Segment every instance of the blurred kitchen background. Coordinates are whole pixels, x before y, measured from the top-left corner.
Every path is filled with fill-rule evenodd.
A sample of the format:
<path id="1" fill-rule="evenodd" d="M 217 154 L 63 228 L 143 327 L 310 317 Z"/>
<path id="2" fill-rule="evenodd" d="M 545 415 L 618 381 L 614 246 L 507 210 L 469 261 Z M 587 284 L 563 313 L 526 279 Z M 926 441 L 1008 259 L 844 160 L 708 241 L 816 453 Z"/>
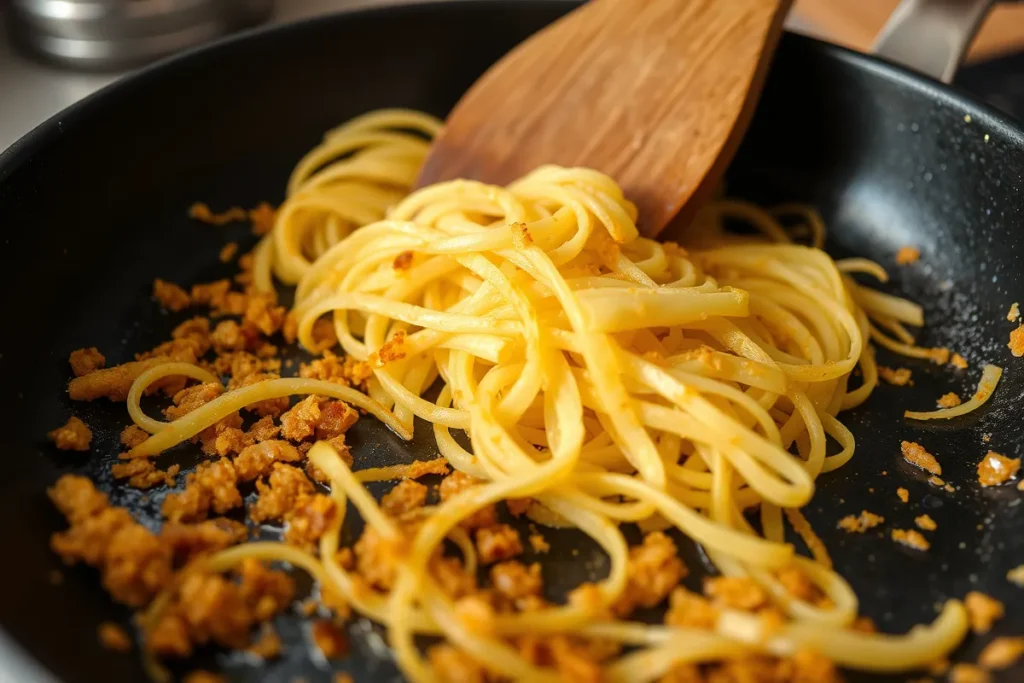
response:
<path id="1" fill-rule="evenodd" d="M 0 150 L 4 149 L 43 120 L 153 58 L 253 26 L 288 22 L 321 14 L 362 7 L 396 4 L 411 0 L 0 0 Z M 1024 3 L 999 4 L 985 21 L 956 82 L 1014 116 L 1024 119 Z M 790 28 L 860 50 L 869 50 L 875 37 L 899 0 L 797 0 L 789 21 Z"/>

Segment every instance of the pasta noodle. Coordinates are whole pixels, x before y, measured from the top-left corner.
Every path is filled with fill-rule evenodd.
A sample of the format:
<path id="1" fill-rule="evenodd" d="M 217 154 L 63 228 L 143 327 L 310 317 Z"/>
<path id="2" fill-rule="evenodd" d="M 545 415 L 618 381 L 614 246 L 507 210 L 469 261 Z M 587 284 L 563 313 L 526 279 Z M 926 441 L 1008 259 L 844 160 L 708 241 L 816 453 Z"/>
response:
<path id="1" fill-rule="evenodd" d="M 567 633 L 604 638 L 636 647 L 605 667 L 608 681 L 650 681 L 679 665 L 761 653 L 786 656 L 811 647 L 844 666 L 872 671 L 907 671 L 943 657 L 962 640 L 968 625 L 962 603 L 951 599 L 934 622 L 902 636 L 861 633 L 853 628 L 858 600 L 817 543 L 814 560 L 798 557 L 783 537 L 783 510 L 809 542 L 818 540 L 798 510 L 811 500 L 817 475 L 839 468 L 854 455 L 854 438 L 837 416 L 868 398 L 878 380 L 870 338 L 902 353 L 935 359 L 937 350 L 915 347 L 903 325 L 922 325 L 921 307 L 855 283 L 854 272 L 886 280 L 883 268 L 862 258 L 835 262 L 821 250 L 825 228 L 815 211 L 794 204 L 767 211 L 742 201 L 722 200 L 703 209 L 678 244 L 639 237 L 634 207 L 611 178 L 588 169 L 542 167 L 504 188 L 460 179 L 408 194 L 438 121 L 404 110 L 369 114 L 332 131 L 296 167 L 274 228 L 256 251 L 256 287 L 269 291 L 273 278 L 297 288 L 294 306 L 300 344 L 318 353 L 314 323 L 327 316 L 344 352 L 374 368 L 368 395 L 327 382 L 294 378 L 275 379 L 235 389 L 170 424 L 145 417 L 138 403 L 145 387 L 170 374 L 217 381 L 192 365 L 165 364 L 143 373 L 133 385 L 128 407 L 136 423 L 152 435 L 128 454 L 130 458 L 153 456 L 194 435 L 242 406 L 276 397 L 315 394 L 342 399 L 372 414 L 406 440 L 417 417 L 431 424 L 440 452 L 454 468 L 486 481 L 431 508 L 413 537 L 405 537 L 330 445 L 318 442 L 307 456 L 330 480 L 333 500 L 343 512 L 348 501 L 385 542 L 402 548 L 395 585 L 389 593 L 358 588 L 337 559 L 341 520 L 320 539 L 319 556 L 280 544 L 252 543 L 221 551 L 206 566 L 222 572 L 248 556 L 284 561 L 306 570 L 386 629 L 401 671 L 417 682 L 437 679 L 413 639 L 424 634 L 442 636 L 481 663 L 509 678 L 533 681 L 558 680 L 552 670 L 528 661 L 508 640 L 518 634 Z M 536 612 L 500 613 L 485 631 L 469 627 L 431 574 L 429 563 L 447 537 L 472 550 L 458 524 L 493 502 L 530 497 L 534 521 L 578 528 L 606 550 L 610 567 L 592 604 L 570 603 Z M 746 577 L 763 587 L 786 619 L 780 630 L 769 632 L 756 615 L 725 609 L 710 630 L 648 625 L 609 616 L 628 583 L 629 548 L 619 526 L 626 521 L 675 528 L 702 545 L 725 576 Z M 795 565 L 827 598 L 813 605 L 785 592 L 775 573 Z M 760 505 L 763 533 L 754 530 L 743 513 Z M 452 428 L 469 433 L 471 453 L 452 437 Z M 725 227 L 739 219 L 755 234 L 732 234 Z M 433 401 L 422 395 L 437 377 L 444 387 Z M 972 410 L 971 402 L 933 417 Z M 858 367 L 862 384 L 850 388 Z"/>

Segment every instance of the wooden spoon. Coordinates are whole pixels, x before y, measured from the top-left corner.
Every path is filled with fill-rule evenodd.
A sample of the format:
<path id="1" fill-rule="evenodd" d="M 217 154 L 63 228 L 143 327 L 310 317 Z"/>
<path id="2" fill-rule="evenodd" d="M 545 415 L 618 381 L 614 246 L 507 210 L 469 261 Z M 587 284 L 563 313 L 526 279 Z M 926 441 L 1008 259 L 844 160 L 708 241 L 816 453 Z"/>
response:
<path id="1" fill-rule="evenodd" d="M 419 186 L 460 177 L 504 185 L 543 164 L 592 167 L 613 176 L 638 206 L 640 231 L 653 237 L 685 207 L 683 219 L 716 187 L 748 124 L 792 0 L 593 0 L 526 40 L 487 71 L 459 101 L 432 149 L 419 178 Z"/>

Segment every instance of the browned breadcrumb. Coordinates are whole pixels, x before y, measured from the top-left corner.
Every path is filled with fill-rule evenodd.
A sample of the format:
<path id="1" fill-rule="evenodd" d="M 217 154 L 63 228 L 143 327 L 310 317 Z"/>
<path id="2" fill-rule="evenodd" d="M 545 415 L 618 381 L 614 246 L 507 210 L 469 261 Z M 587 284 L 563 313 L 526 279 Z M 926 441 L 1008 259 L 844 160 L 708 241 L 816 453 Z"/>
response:
<path id="1" fill-rule="evenodd" d="M 915 523 L 920 529 L 928 531 L 934 531 L 937 527 L 936 522 L 927 514 L 923 514 L 915 518 Z"/>
<path id="2" fill-rule="evenodd" d="M 249 508 L 249 516 L 255 522 L 260 523 L 273 520 L 280 520 L 297 505 L 300 499 L 312 495 L 315 491 L 313 484 L 301 469 L 275 461 L 272 465 L 266 484 L 261 480 L 257 481 L 256 486 L 259 497 Z"/>
<path id="3" fill-rule="evenodd" d="M 1024 587 L 1024 563 L 1008 571 L 1006 577 L 1009 581 L 1018 585 L 1019 586 Z"/>
<path id="4" fill-rule="evenodd" d="M 670 605 L 665 617 L 665 623 L 671 626 L 714 630 L 718 617 L 718 609 L 705 598 L 689 591 L 683 587 L 676 587 L 670 595 Z"/>
<path id="5" fill-rule="evenodd" d="M 164 308 L 173 312 L 178 312 L 188 307 L 191 303 L 189 295 L 184 289 L 177 285 L 158 278 L 153 281 L 153 298 Z"/>
<path id="6" fill-rule="evenodd" d="M 911 530 L 895 529 L 892 532 L 892 538 L 896 542 L 911 548 L 922 551 L 926 551 L 930 548 L 930 544 L 925 537 L 916 530 L 910 529 Z"/>
<path id="7" fill-rule="evenodd" d="M 276 305 L 275 297 L 271 295 L 251 295 L 247 304 L 244 316 L 244 322 L 249 323 L 265 335 L 272 335 L 279 331 L 284 323 L 287 312 L 285 307 Z"/>
<path id="8" fill-rule="evenodd" d="M 949 360 L 950 365 L 958 369 L 965 369 L 968 367 L 968 363 L 964 357 L 958 353 L 953 353 Z"/>
<path id="9" fill-rule="evenodd" d="M 902 503 L 907 503 L 909 499 L 909 491 L 903 487 L 899 487 L 897 490 L 897 495 Z"/>
<path id="10" fill-rule="evenodd" d="M 275 462 L 288 463 L 301 461 L 303 457 L 295 446 L 285 441 L 272 439 L 245 446 L 233 461 L 239 480 L 247 482 L 269 474 Z"/>
<path id="11" fill-rule="evenodd" d="M 455 601 L 453 612 L 456 618 L 467 630 L 480 635 L 493 635 L 495 627 L 496 613 L 494 608 L 484 595 L 468 595 Z"/>
<path id="12" fill-rule="evenodd" d="M 180 466 L 176 464 L 172 465 L 165 471 L 156 468 L 152 461 L 142 458 L 138 458 L 122 463 L 116 463 L 111 466 L 111 474 L 116 480 L 127 479 L 127 483 L 130 487 L 144 490 L 158 485 L 175 486 L 175 478 L 180 470 Z"/>
<path id="13" fill-rule="evenodd" d="M 515 601 L 540 595 L 543 585 L 543 580 L 541 574 L 541 567 L 539 563 L 533 563 L 528 567 L 517 561 L 508 561 L 495 564 L 490 571 L 490 579 L 492 587 L 507 599 Z"/>
<path id="14" fill-rule="evenodd" d="M 324 380 L 347 386 L 364 387 L 366 382 L 373 374 L 373 370 L 369 363 L 358 361 L 350 356 L 340 357 L 325 349 L 322 358 L 317 359 L 308 364 L 300 365 L 299 377 Z"/>
<path id="15" fill-rule="evenodd" d="M 897 368 L 895 369 L 884 366 L 879 366 L 877 370 L 879 377 L 889 384 L 896 386 L 905 386 L 914 384 L 911 379 L 912 373 L 910 369 L 906 368 Z"/>
<path id="16" fill-rule="evenodd" d="M 987 669 L 1005 669 L 1015 665 L 1024 653 L 1024 637 L 998 637 L 993 640 L 983 649 L 978 658 L 978 664 Z"/>
<path id="17" fill-rule="evenodd" d="M 1007 347 L 1010 349 L 1013 356 L 1018 357 L 1024 355 L 1024 325 L 1019 324 L 1017 328 L 1011 331 Z"/>
<path id="18" fill-rule="evenodd" d="M 632 613 L 637 607 L 652 608 L 667 597 L 670 593 L 688 573 L 688 569 L 677 554 L 677 549 L 673 541 L 663 532 L 657 531 L 645 535 L 642 545 L 630 547 L 627 568 L 627 582 L 624 590 L 613 606 L 613 611 L 622 616 Z"/>
<path id="19" fill-rule="evenodd" d="M 941 475 L 942 470 L 940 465 L 932 454 L 931 454 L 919 444 L 915 442 L 901 441 L 901 449 L 903 457 L 907 462 L 921 469 L 934 475 Z"/>
<path id="20" fill-rule="evenodd" d="M 920 257 L 920 250 L 913 246 L 908 245 L 900 248 L 897 252 L 895 259 L 898 265 L 906 265 L 914 263 L 918 261 Z"/>
<path id="21" fill-rule="evenodd" d="M 92 438 L 92 432 L 78 417 L 71 416 L 66 424 L 48 433 L 48 438 L 55 444 L 58 449 L 63 450 L 88 451 Z"/>
<path id="22" fill-rule="evenodd" d="M 399 516 L 421 507 L 425 504 L 428 492 L 427 487 L 409 478 L 398 483 L 393 489 L 383 496 L 380 502 L 381 508 L 385 513 L 394 516 Z"/>
<path id="23" fill-rule="evenodd" d="M 197 670 L 187 674 L 182 680 L 182 683 L 227 683 L 227 679 L 223 676 L 202 670 Z"/>
<path id="24" fill-rule="evenodd" d="M 480 562 L 485 565 L 512 558 L 522 553 L 523 547 L 518 532 L 510 526 L 505 524 L 495 524 L 497 525 L 477 529 L 475 533 L 476 546 Z"/>
<path id="25" fill-rule="evenodd" d="M 295 506 L 283 516 L 288 525 L 284 538 L 287 543 L 307 550 L 312 551 L 321 537 L 333 523 L 337 516 L 337 510 L 334 502 L 329 496 L 317 493 L 309 496 L 300 497 Z"/>
<path id="26" fill-rule="evenodd" d="M 439 644 L 428 647 L 427 655 L 430 666 L 438 680 L 444 683 L 485 683 L 487 675 L 483 666 L 461 650 L 450 644 Z"/>
<path id="27" fill-rule="evenodd" d="M 1000 485 L 1013 478 L 1020 468 L 1021 458 L 1009 458 L 990 450 L 977 467 L 978 480 L 981 485 L 986 487 Z"/>
<path id="28" fill-rule="evenodd" d="M 231 461 L 225 458 L 218 460 L 200 463 L 194 472 L 187 477 L 185 490 L 179 493 L 171 493 L 166 496 L 161 507 L 162 514 L 171 522 L 195 522 L 204 520 L 211 509 L 218 514 L 223 514 L 229 510 L 242 505 L 242 499 L 237 487 L 238 475 Z"/>
<path id="29" fill-rule="evenodd" d="M 130 449 L 139 445 L 149 438 L 150 434 L 136 425 L 132 424 L 127 426 L 120 434 L 120 443 L 124 446 Z"/>
<path id="30" fill-rule="evenodd" d="M 538 533 L 533 533 L 528 538 L 531 547 L 535 553 L 546 553 L 550 551 L 550 545 L 542 535 Z"/>
<path id="31" fill-rule="evenodd" d="M 101 369 L 105 366 L 106 359 L 98 350 L 95 346 L 87 348 L 81 348 L 71 352 L 69 359 L 69 363 L 73 373 L 76 377 L 80 377 L 96 370 Z"/>
<path id="32" fill-rule="evenodd" d="M 156 356 L 140 361 L 129 362 L 109 368 L 97 370 L 71 380 L 68 386 L 69 395 L 72 400 L 89 401 L 104 397 L 114 401 L 125 401 L 133 382 L 144 372 L 152 367 L 172 361 L 194 362 L 196 356 L 192 353 L 185 356 Z"/>
<path id="33" fill-rule="evenodd" d="M 282 649 L 282 643 L 279 636 L 272 626 L 268 623 L 264 623 L 257 638 L 247 649 L 248 652 L 263 659 L 274 659 L 280 656 Z"/>
<path id="34" fill-rule="evenodd" d="M 371 353 L 367 361 L 370 366 L 374 368 L 383 367 L 389 363 L 399 360 L 404 359 L 406 355 L 404 348 L 406 334 L 404 330 L 399 330 L 376 351 Z"/>
<path id="35" fill-rule="evenodd" d="M 263 417 L 267 416 L 276 417 L 288 410 L 290 402 L 287 396 L 267 399 L 246 406 L 245 410 Z M 234 377 L 229 385 L 231 389 L 248 386 L 261 382 L 280 378 L 276 373 L 264 372 L 258 372 L 247 376 L 240 382 L 235 382 Z"/>
<path id="36" fill-rule="evenodd" d="M 971 591 L 964 597 L 964 605 L 967 611 L 971 628 L 975 633 L 982 634 L 987 633 L 995 622 L 1004 616 L 1005 610 L 1001 602 L 983 593 L 976 591 Z"/>
<path id="37" fill-rule="evenodd" d="M 456 495 L 482 482 L 477 479 L 460 471 L 454 471 L 442 480 L 439 487 L 439 498 L 443 503 Z M 470 529 L 493 526 L 496 522 L 496 511 L 493 505 L 487 505 L 472 515 L 464 519 L 459 523 L 465 528 Z"/>
<path id="38" fill-rule="evenodd" d="M 760 608 L 767 604 L 768 598 L 767 594 L 761 586 L 748 577 L 713 577 L 705 580 L 704 585 L 704 594 L 713 599 L 716 604 L 732 608 L 750 611 Z"/>
<path id="39" fill-rule="evenodd" d="M 447 475 L 450 471 L 446 459 L 441 457 L 430 460 L 422 461 L 415 461 L 409 464 L 404 471 L 402 476 L 409 479 L 418 479 L 424 476 L 431 475 Z"/>
<path id="40" fill-rule="evenodd" d="M 848 515 L 839 520 L 837 526 L 849 533 L 862 533 L 869 529 L 884 523 L 884 518 L 866 510 L 862 510 L 859 516 Z"/>
<path id="41" fill-rule="evenodd" d="M 227 263 L 232 260 L 237 253 L 239 248 L 237 242 L 229 242 L 221 248 L 218 257 L 221 263 Z"/>
<path id="42" fill-rule="evenodd" d="M 172 522 L 165 523 L 160 532 L 160 538 L 171 550 L 176 564 L 183 565 L 199 556 L 219 551 L 236 544 L 246 541 L 248 537 L 248 529 L 243 523 L 221 517 L 194 524 L 187 524 Z"/>
<path id="43" fill-rule="evenodd" d="M 939 477 L 933 475 L 933 476 L 929 477 L 928 482 L 935 486 L 940 487 L 945 486 L 945 481 Z"/>
<path id="44" fill-rule="evenodd" d="M 321 353 L 337 344 L 337 337 L 334 322 L 327 318 L 319 318 L 314 324 L 311 332 L 313 339 L 313 352 Z"/>
<path id="45" fill-rule="evenodd" d="M 952 391 L 940 397 L 937 401 L 937 405 L 942 408 L 951 408 L 960 405 L 962 401 L 958 395 Z"/>
<path id="46" fill-rule="evenodd" d="M 828 599 L 822 591 L 806 572 L 797 565 L 790 565 L 776 571 L 776 577 L 791 596 L 809 604 L 824 607 L 831 604 Z"/>
<path id="47" fill-rule="evenodd" d="M 106 649 L 117 652 L 126 652 L 132 649 L 132 639 L 124 629 L 118 624 L 111 622 L 104 622 L 99 625 L 97 633 L 100 644 Z"/>
<path id="48" fill-rule="evenodd" d="M 1019 319 L 1020 315 L 1019 305 L 1018 302 L 1013 302 L 1010 307 L 1006 316 L 1006 320 L 1010 322 L 1015 322 Z"/>
<path id="49" fill-rule="evenodd" d="M 325 658 L 332 659 L 346 655 L 349 650 L 348 638 L 332 620 L 321 619 L 313 622 L 310 628 L 310 633 L 314 642 Z"/>
<path id="50" fill-rule="evenodd" d="M 245 210 L 240 207 L 231 207 L 223 212 L 217 213 L 213 212 L 207 204 L 200 202 L 195 202 L 189 208 L 188 213 L 189 217 L 195 220 L 213 225 L 224 225 L 231 222 L 245 220 L 246 216 Z"/>
<path id="51" fill-rule="evenodd" d="M 396 256 L 393 262 L 393 268 L 400 271 L 408 269 L 412 264 L 414 256 L 413 251 L 403 251 Z"/>
<path id="52" fill-rule="evenodd" d="M 991 675 L 983 669 L 975 665 L 967 663 L 958 663 L 950 670 L 948 679 L 949 683 L 990 683 L 991 679 Z"/>
<path id="53" fill-rule="evenodd" d="M 276 218 L 276 211 L 273 206 L 265 202 L 261 202 L 254 208 L 249 210 L 246 215 L 252 226 L 252 231 L 254 235 L 261 236 L 269 233 L 273 229 Z"/>

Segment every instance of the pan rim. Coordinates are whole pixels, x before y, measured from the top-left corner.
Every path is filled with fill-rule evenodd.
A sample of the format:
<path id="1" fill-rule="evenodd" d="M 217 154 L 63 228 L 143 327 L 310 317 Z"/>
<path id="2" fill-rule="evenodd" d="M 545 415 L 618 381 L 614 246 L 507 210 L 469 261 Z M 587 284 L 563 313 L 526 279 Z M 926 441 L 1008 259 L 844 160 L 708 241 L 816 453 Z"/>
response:
<path id="1" fill-rule="evenodd" d="M 289 23 L 256 27 L 184 51 L 159 60 L 109 84 L 46 119 L 0 153 L 0 193 L 4 189 L 7 179 L 32 160 L 36 153 L 55 143 L 89 115 L 107 106 L 113 95 L 125 93 L 176 69 L 188 68 L 221 53 L 253 41 L 264 40 L 280 32 L 300 32 L 336 22 L 358 21 L 371 16 L 410 17 L 422 12 L 486 9 L 492 11 L 532 9 L 542 7 L 570 7 L 580 4 L 578 0 L 439 0 L 432 2 L 403 2 L 384 6 L 342 10 Z M 941 83 L 912 70 L 877 57 L 860 53 L 810 37 L 787 31 L 786 42 L 827 59 L 835 60 L 899 86 L 910 89 L 935 102 L 962 111 L 984 124 L 993 135 L 1024 151 L 1024 124 L 955 86 Z M 5 627 L 0 627 L 0 681 L 39 681 L 43 683 L 58 683 L 58 679 L 45 662 L 35 658 Z"/>

